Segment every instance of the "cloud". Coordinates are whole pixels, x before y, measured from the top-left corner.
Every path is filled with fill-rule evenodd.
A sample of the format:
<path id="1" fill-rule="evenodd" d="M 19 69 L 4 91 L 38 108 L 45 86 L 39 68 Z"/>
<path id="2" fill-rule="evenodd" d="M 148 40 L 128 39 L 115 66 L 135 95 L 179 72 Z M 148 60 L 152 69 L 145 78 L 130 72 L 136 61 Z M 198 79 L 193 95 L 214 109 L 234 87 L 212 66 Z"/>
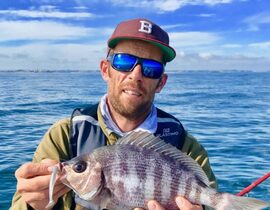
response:
<path id="1" fill-rule="evenodd" d="M 101 29 L 97 28 L 91 28 L 69 25 L 57 22 L 49 21 L 0 21 L 0 29 L 1 27 L 0 39 L 1 41 L 24 40 L 51 40 L 55 41 L 60 40 L 68 40 L 84 38 L 88 38 L 95 37 L 97 33 L 102 39 L 102 36 L 107 36 L 111 33 L 113 29 L 109 28 L 105 28 Z"/>
<path id="2" fill-rule="evenodd" d="M 208 60 L 214 57 L 215 57 L 212 53 L 206 52 L 201 52 L 203 53 L 198 53 L 198 57 L 204 59 L 204 60 Z"/>
<path id="3" fill-rule="evenodd" d="M 210 45 L 216 43 L 219 39 L 220 41 L 221 37 L 214 33 L 204 32 L 171 32 L 173 33 L 169 33 L 169 34 L 171 41 L 171 45 L 177 47 L 192 47 L 206 45 Z"/>
<path id="4" fill-rule="evenodd" d="M 260 30 L 261 27 L 263 27 L 263 25 L 268 25 L 269 28 L 270 20 L 270 11 L 266 11 L 266 12 L 259 13 L 255 15 L 247 17 L 243 22 L 247 24 L 249 28 L 247 29 L 251 31 L 256 31 Z"/>
<path id="5" fill-rule="evenodd" d="M 186 26 L 186 24 L 174 24 L 170 25 L 168 25 L 160 26 L 165 30 L 173 29 Z"/>
<path id="6" fill-rule="evenodd" d="M 84 1 L 77 0 L 77 6 L 64 9 L 72 9 L 76 12 L 66 12 L 57 9 L 61 7 L 49 5 L 50 1 L 42 1 L 48 4 L 37 7 L 32 7 L 28 10 L 23 9 L 17 10 L 12 9 L 6 10 L 0 10 L 0 53 L 0 70 L 13 69 L 46 69 L 55 70 L 68 69 L 95 70 L 99 69 L 99 60 L 103 58 L 106 54 L 106 40 L 112 32 L 113 28 L 103 28 L 100 20 L 96 21 L 98 15 L 85 12 L 93 2 L 84 4 Z M 226 43 L 226 33 L 222 34 L 222 30 L 218 33 L 202 31 L 192 31 L 178 32 L 190 27 L 191 22 L 188 22 L 164 25 L 163 28 L 170 31 L 170 45 L 176 49 L 177 53 L 176 59 L 165 67 L 169 70 L 183 70 L 187 69 L 198 70 L 206 69 L 211 70 L 225 70 L 232 69 L 245 70 L 249 69 L 254 70 L 264 70 L 270 66 L 270 58 L 267 58 L 270 52 L 270 42 L 256 42 L 249 44 L 239 44 L 231 38 L 229 43 Z M 142 8 L 159 12 L 167 12 L 174 11 L 186 6 L 201 5 L 212 6 L 231 3 L 234 0 L 161 0 L 144 0 L 135 2 L 130 0 L 105 0 L 114 5 L 124 7 Z M 249 26 L 260 28 L 270 22 L 268 13 L 262 13 L 246 18 L 245 23 Z M 213 17 L 214 13 L 210 15 L 209 11 L 200 10 L 199 16 L 204 18 Z M 87 24 L 92 24 L 97 27 L 93 28 Z M 93 0 L 96 4 L 99 0 Z M 102 16 L 105 20 L 108 16 Z M 109 20 L 106 24 L 111 24 Z"/>
<path id="7" fill-rule="evenodd" d="M 204 18 L 210 18 L 215 16 L 215 14 L 209 14 L 211 13 L 205 14 L 207 13 L 203 14 L 199 14 L 196 16 Z"/>
<path id="8" fill-rule="evenodd" d="M 76 19 L 89 18 L 93 18 L 97 17 L 97 16 L 91 13 L 81 12 L 63 12 L 55 10 L 51 10 L 55 7 L 51 6 L 52 7 L 45 6 L 47 7 L 43 7 L 39 10 L 0 10 L 0 15 L 4 15 L 6 18 L 9 17 L 17 17 L 36 18 L 54 18 L 63 19 L 72 18 Z M 45 11 L 48 10 L 49 8 L 49 11 Z"/>
<path id="9" fill-rule="evenodd" d="M 0 61 L 1 63 L 0 70 L 17 69 L 28 69 L 32 70 L 37 68 L 41 70 L 63 70 L 67 69 L 76 70 L 76 69 L 83 70 L 99 70 L 99 61 L 106 56 L 106 42 L 104 41 L 93 43 L 81 43 L 73 44 L 63 43 L 59 44 L 45 43 L 34 43 L 22 46 L 12 47 L 0 46 Z M 270 59 L 265 57 L 262 55 L 244 55 L 236 52 L 233 54 L 225 55 L 221 53 L 216 53 L 206 47 L 206 50 L 202 51 L 177 50 L 177 56 L 174 61 L 166 65 L 166 71 L 179 70 L 253 70 L 264 71 L 269 70 L 270 63 Z"/>
<path id="10" fill-rule="evenodd" d="M 221 46 L 224 48 L 232 49 L 236 48 L 240 48 L 243 46 L 239 44 L 225 44 Z"/>
<path id="11" fill-rule="evenodd" d="M 234 0 L 144 0 L 140 1 L 126 0 L 107 0 L 114 5 L 120 5 L 126 7 L 140 8 L 144 8 L 153 9 L 153 7 L 157 9 L 162 12 L 170 12 L 175 11 L 185 6 L 192 5 L 203 5 L 214 6 L 218 4 L 227 4 L 232 2 Z"/>
<path id="12" fill-rule="evenodd" d="M 29 58 L 29 55 L 28 55 L 24 53 L 15 53 L 15 55 L 14 53 L 12 57 L 15 59 L 24 59 L 22 60 Z"/>
<path id="13" fill-rule="evenodd" d="M 180 57 L 179 55 L 173 62 L 168 64 L 167 67 L 170 70 L 214 70 L 242 70 L 265 71 L 269 71 L 270 59 L 262 56 L 247 56 L 238 54 L 232 55 L 228 55 L 216 54 L 209 52 L 187 53 L 182 52 Z"/>
<path id="14" fill-rule="evenodd" d="M 66 0 L 30 0 L 31 3 L 36 3 L 45 4 L 49 4 L 53 2 L 53 3 L 58 4 L 62 3 Z"/>
<path id="15" fill-rule="evenodd" d="M 0 59 L 2 58 L 6 59 L 11 57 L 3 53 L 0 53 Z"/>
<path id="16" fill-rule="evenodd" d="M 192 5 L 204 5 L 213 6 L 219 4 L 225 4 L 230 3 L 233 1 L 231 0 L 189 0 L 191 1 L 185 0 L 160 0 L 156 1 L 152 1 L 154 6 L 162 11 L 175 11 L 185 6 Z"/>
<path id="17" fill-rule="evenodd" d="M 251 47 L 263 49 L 269 49 L 270 51 L 270 41 L 268 42 L 263 42 L 253 43 L 249 45 Z"/>
<path id="18" fill-rule="evenodd" d="M 95 70 L 99 69 L 99 61 L 106 56 L 106 44 L 103 42 L 98 42 L 94 44 L 60 44 L 34 43 L 22 46 L 12 47 L 0 47 L 0 52 L 4 52 L 0 54 L 0 60 L 1 64 L 0 69 L 1 70 L 31 69 L 30 70 L 38 68 L 42 70 L 60 70 L 69 69 L 74 70 L 78 69 L 83 70 Z"/>

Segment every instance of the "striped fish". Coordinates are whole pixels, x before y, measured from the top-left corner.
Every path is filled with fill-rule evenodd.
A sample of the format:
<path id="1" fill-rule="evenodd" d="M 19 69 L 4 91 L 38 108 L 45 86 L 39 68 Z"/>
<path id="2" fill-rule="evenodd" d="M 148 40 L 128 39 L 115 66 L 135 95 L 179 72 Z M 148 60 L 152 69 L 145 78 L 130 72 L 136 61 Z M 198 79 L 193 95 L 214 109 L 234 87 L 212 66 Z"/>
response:
<path id="1" fill-rule="evenodd" d="M 179 209 L 174 200 L 177 195 L 183 196 L 193 203 L 208 206 L 218 210 L 253 210 L 265 208 L 270 205 L 269 203 L 252 198 L 240 197 L 226 193 L 220 193 L 209 186 L 209 182 L 207 177 L 199 165 L 191 158 L 169 144 L 151 134 L 144 132 L 133 132 L 118 140 L 116 144 L 99 148 L 90 154 L 77 157 L 61 164 L 62 182 L 68 186 L 83 199 L 93 202 L 101 209 L 105 208 L 111 210 L 131 210 L 138 207 L 147 209 L 146 202 L 153 199 L 161 203 L 167 210 L 175 210 Z"/>

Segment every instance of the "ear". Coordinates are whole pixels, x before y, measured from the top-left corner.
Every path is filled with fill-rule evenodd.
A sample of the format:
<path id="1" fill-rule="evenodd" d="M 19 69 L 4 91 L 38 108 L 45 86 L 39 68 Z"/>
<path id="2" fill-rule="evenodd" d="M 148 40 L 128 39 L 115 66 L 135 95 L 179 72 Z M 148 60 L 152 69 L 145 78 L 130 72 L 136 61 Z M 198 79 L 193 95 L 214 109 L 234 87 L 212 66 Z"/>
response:
<path id="1" fill-rule="evenodd" d="M 108 81 L 109 75 L 109 65 L 110 65 L 108 61 L 104 59 L 102 61 L 101 59 L 100 65 L 100 69 L 102 77 L 104 81 Z"/>
<path id="2" fill-rule="evenodd" d="M 168 75 L 167 74 L 163 74 L 159 81 L 156 89 L 156 93 L 160 93 L 163 88 L 165 85 L 167 81 Z"/>

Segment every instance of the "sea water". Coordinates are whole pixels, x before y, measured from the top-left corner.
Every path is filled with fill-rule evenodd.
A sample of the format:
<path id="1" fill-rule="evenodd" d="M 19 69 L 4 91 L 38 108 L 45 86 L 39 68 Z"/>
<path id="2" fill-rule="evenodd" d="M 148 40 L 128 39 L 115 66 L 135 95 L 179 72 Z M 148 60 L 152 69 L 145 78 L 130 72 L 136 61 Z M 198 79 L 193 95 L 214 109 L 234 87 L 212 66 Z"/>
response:
<path id="1" fill-rule="evenodd" d="M 162 92 L 156 95 L 155 102 L 158 107 L 176 116 L 183 124 L 186 130 L 196 137 L 201 144 L 207 149 L 211 165 L 219 183 L 219 190 L 236 194 L 257 179 L 270 171 L 270 72 L 234 71 L 225 72 L 211 71 L 185 71 L 183 72 L 168 72 L 169 78 L 165 87 Z M 13 194 L 16 188 L 15 170 L 22 164 L 31 160 L 33 154 L 40 140 L 49 127 L 57 120 L 69 117 L 75 107 L 83 107 L 96 103 L 106 91 L 106 83 L 102 80 L 99 72 L 95 71 L 82 72 L 78 71 L 64 71 L 60 72 L 54 71 L 40 72 L 18 71 L 14 72 L 4 71 L 0 73 L 0 181 L 1 185 L 0 192 L 0 210 L 9 208 Z M 250 192 L 248 196 L 270 201 L 270 180 L 267 180 Z"/>

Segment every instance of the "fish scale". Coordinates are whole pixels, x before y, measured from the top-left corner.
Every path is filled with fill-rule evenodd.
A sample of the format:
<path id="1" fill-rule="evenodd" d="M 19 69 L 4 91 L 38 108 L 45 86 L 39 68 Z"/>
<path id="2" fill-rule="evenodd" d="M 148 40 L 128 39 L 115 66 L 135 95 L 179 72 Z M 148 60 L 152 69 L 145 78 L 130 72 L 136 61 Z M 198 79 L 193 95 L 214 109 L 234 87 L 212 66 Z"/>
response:
<path id="1" fill-rule="evenodd" d="M 99 210 L 105 208 L 111 210 L 131 210 L 137 207 L 141 207 L 146 208 L 146 201 L 154 199 L 163 205 L 165 209 L 175 210 L 179 209 L 174 200 L 176 195 L 182 195 L 195 204 L 206 205 L 219 210 L 253 210 L 265 208 L 270 205 L 269 203 L 255 199 L 235 196 L 227 193 L 220 193 L 211 188 L 207 177 L 200 166 L 191 158 L 180 151 L 171 145 L 167 144 L 157 136 L 144 132 L 131 132 L 130 134 L 118 140 L 116 144 L 98 148 L 93 153 L 77 157 L 64 163 L 62 169 L 62 182 L 74 190 L 81 198 L 97 205 Z M 86 184 L 83 186 L 77 184 L 81 182 Z"/>
<path id="2" fill-rule="evenodd" d="M 106 185 L 109 189 L 113 189 L 121 183 L 126 183 L 122 188 L 121 192 L 117 188 L 117 196 L 119 200 L 122 198 L 126 198 L 128 204 L 135 206 L 139 203 L 143 203 L 147 200 L 154 199 L 158 200 L 165 206 L 172 208 L 176 208 L 176 203 L 175 205 L 174 198 L 178 192 L 178 188 L 166 187 L 164 186 L 174 186 L 172 175 L 176 180 L 177 175 L 183 173 L 180 171 L 181 167 L 173 172 L 171 174 L 172 168 L 167 159 L 171 159 L 156 153 L 153 153 L 153 151 L 149 149 L 144 149 L 131 146 L 130 148 L 126 147 L 116 147 L 119 148 L 113 151 L 114 156 L 118 158 L 117 160 L 115 158 L 103 164 L 107 168 L 103 170 L 105 177 L 109 177 L 107 180 Z M 122 163 L 128 163 L 128 171 L 126 171 L 124 176 L 119 176 L 119 173 L 112 174 L 112 176 L 106 174 L 107 170 L 112 171 L 118 172 L 123 171 L 123 168 L 121 168 Z M 138 171 L 146 172 L 146 179 L 140 179 L 139 176 Z M 186 189 L 187 194 L 191 189 L 183 182 L 178 179 L 182 186 L 188 187 Z M 145 187 L 146 180 L 153 180 L 152 185 L 148 185 L 148 188 Z M 154 166 L 153 168 L 154 170 L 147 174 L 149 166 Z M 139 194 L 143 194 L 140 192 L 144 192 L 143 196 L 139 196 L 140 201 L 136 199 L 138 196 L 133 196 Z M 144 158 L 144 162 L 140 162 L 141 158 Z M 139 188 L 139 183 L 142 183 Z M 154 190 L 151 194 L 152 188 Z M 150 193 L 147 193 L 149 189 Z"/>

